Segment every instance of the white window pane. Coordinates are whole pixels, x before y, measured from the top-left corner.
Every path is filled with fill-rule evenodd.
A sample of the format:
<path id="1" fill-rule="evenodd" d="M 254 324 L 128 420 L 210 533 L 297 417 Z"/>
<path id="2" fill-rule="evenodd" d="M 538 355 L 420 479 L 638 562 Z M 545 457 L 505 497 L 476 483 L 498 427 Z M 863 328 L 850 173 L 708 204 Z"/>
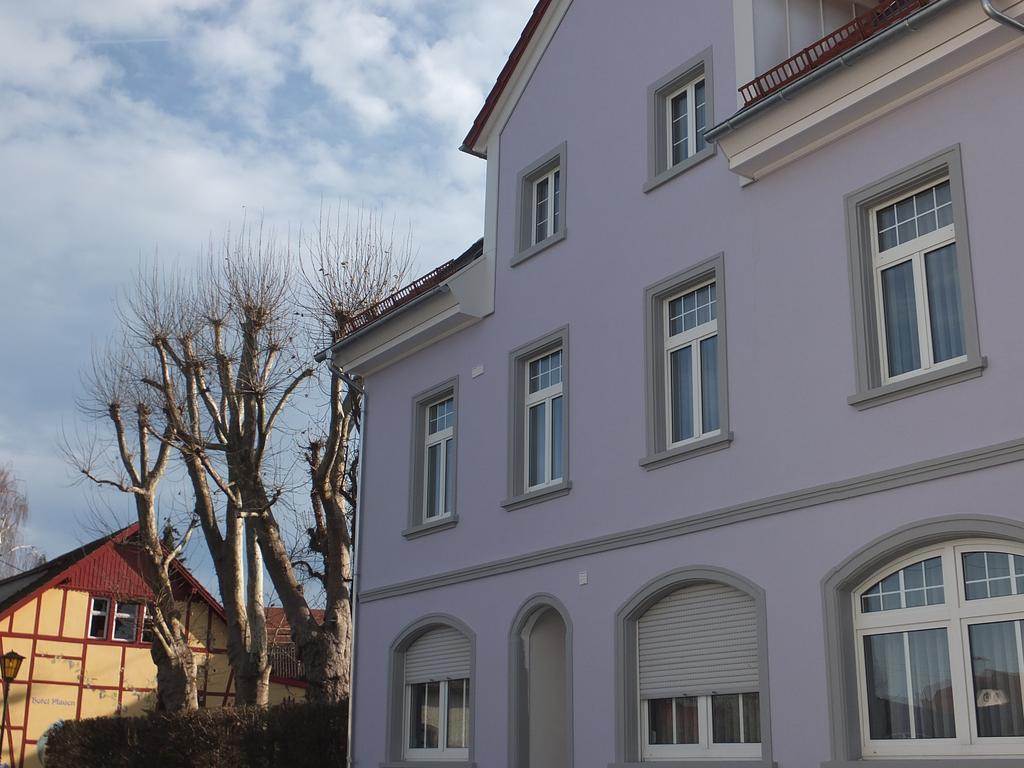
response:
<path id="1" fill-rule="evenodd" d="M 688 346 L 671 353 L 669 357 L 671 425 L 671 439 L 673 443 L 694 437 L 694 421 L 692 348 Z"/>
<path id="2" fill-rule="evenodd" d="M 113 635 L 114 639 L 131 642 L 135 640 L 137 635 L 139 607 L 141 607 L 137 604 L 128 604 L 118 603 L 116 607 Z"/>
<path id="3" fill-rule="evenodd" d="M 434 682 L 410 686 L 410 706 L 409 747 L 415 749 L 437 749 L 439 744 L 440 683 Z"/>
<path id="4" fill-rule="evenodd" d="M 648 700 L 648 744 L 655 745 L 669 745 L 674 743 L 673 726 L 673 701 L 671 698 Z"/>
<path id="5" fill-rule="evenodd" d="M 890 740 L 956 738 L 947 633 L 945 628 L 909 632 L 869 636 L 864 638 L 865 667 L 870 739 L 875 740 Z"/>
<path id="6" fill-rule="evenodd" d="M 940 604 L 944 604 L 944 587 L 941 557 L 933 557 L 906 567 L 889 575 L 864 592 L 861 597 L 861 608 L 864 613 Z"/>
<path id="7" fill-rule="evenodd" d="M 459 748 L 463 749 L 468 748 L 469 690 L 469 679 L 464 679 L 448 681 L 447 722 L 446 747 L 455 749 Z"/>
<path id="8" fill-rule="evenodd" d="M 560 171 L 556 170 L 553 176 L 553 185 L 552 222 L 551 233 L 558 233 L 560 225 L 561 201 Z"/>
<path id="9" fill-rule="evenodd" d="M 717 336 L 713 336 L 702 341 L 700 345 L 701 365 L 702 432 L 709 433 L 719 429 L 719 388 Z"/>
<path id="10" fill-rule="evenodd" d="M 670 104 L 671 126 L 671 134 L 670 138 L 671 148 L 671 165 L 677 164 L 688 157 L 689 153 L 688 144 L 688 94 L 685 90 L 672 99 Z"/>
<path id="11" fill-rule="evenodd" d="M 544 483 L 546 479 L 545 475 L 546 453 L 546 403 L 542 402 L 530 408 L 528 422 L 528 445 L 529 449 L 528 464 L 528 485 L 532 487 Z"/>
<path id="12" fill-rule="evenodd" d="M 919 337 L 918 333 L 916 296 L 912 261 L 907 261 L 882 272 L 882 287 L 889 376 L 895 376 L 921 368 Z"/>
<path id="13" fill-rule="evenodd" d="M 1010 621 L 997 623 L 970 625 L 969 634 L 973 679 L 975 711 L 978 735 L 983 738 L 1024 737 L 1024 704 L 1022 700 L 1020 659 L 1021 621 Z"/>
<path id="14" fill-rule="evenodd" d="M 102 598 L 93 598 L 90 619 L 89 637 L 97 639 L 106 639 L 107 629 L 109 609 L 109 600 Z"/>
<path id="15" fill-rule="evenodd" d="M 445 463 L 444 504 L 444 512 L 448 515 L 452 514 L 454 510 L 455 490 L 455 443 L 454 439 L 449 439 L 445 441 Z"/>
<path id="16" fill-rule="evenodd" d="M 537 183 L 535 187 L 535 242 L 539 242 L 546 238 L 548 233 L 548 211 L 549 183 L 548 178 L 544 178 Z"/>
<path id="17" fill-rule="evenodd" d="M 925 265 L 934 361 L 940 362 L 963 356 L 965 351 L 956 250 L 955 243 L 925 255 Z"/>
<path id="18" fill-rule="evenodd" d="M 557 397 L 551 400 L 551 428 L 552 432 L 551 445 L 551 480 L 560 480 L 563 476 L 563 452 L 564 428 L 563 397 Z"/>
<path id="19" fill-rule="evenodd" d="M 748 744 L 760 742 L 759 712 L 759 693 L 753 693 L 712 696 L 712 741 L 717 744 Z"/>
<path id="20" fill-rule="evenodd" d="M 427 451 L 426 474 L 426 503 L 425 518 L 430 519 L 441 515 L 442 469 L 441 453 L 443 446 L 440 442 L 430 446 Z"/>
<path id="21" fill-rule="evenodd" d="M 695 153 L 699 152 L 707 146 L 704 137 L 706 126 L 706 85 L 703 80 L 695 84 L 694 88 L 695 96 L 695 132 L 696 130 Z"/>

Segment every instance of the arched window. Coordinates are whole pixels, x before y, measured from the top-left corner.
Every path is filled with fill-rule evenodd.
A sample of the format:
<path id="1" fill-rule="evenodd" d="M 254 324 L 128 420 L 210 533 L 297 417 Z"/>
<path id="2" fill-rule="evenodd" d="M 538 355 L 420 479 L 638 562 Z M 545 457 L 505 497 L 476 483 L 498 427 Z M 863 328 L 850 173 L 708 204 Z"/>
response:
<path id="1" fill-rule="evenodd" d="M 654 761 L 721 761 L 725 765 L 770 762 L 766 689 L 767 673 L 762 591 L 731 573 L 710 569 L 687 569 L 660 579 L 645 588 L 620 611 L 620 638 L 623 650 L 619 680 L 624 703 L 620 759 L 627 764 Z"/>
<path id="2" fill-rule="evenodd" d="M 1024 745 L 1024 547 L 993 539 L 960 540 L 920 549 L 875 572 L 854 589 L 852 602 L 861 746 L 863 757 L 1006 755 L 1019 755 Z"/>
<path id="3" fill-rule="evenodd" d="M 472 633 L 456 619 L 436 616 L 419 620 L 403 632 L 392 647 L 392 680 L 389 728 L 389 760 L 406 764 L 443 760 L 447 763 L 471 761 L 472 747 L 472 716 L 474 657 Z"/>

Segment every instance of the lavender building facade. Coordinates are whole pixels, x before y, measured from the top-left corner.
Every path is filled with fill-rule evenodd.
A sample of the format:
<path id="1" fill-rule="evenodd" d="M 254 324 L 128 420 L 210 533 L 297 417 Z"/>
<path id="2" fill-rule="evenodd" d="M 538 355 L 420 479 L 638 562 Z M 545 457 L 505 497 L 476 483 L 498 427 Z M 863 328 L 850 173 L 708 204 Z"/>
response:
<path id="1" fill-rule="evenodd" d="M 352 758 L 355 766 L 623 766 L 649 762 L 682 766 L 1020 765 L 1024 757 L 1024 354 L 1019 319 L 1024 272 L 1019 233 L 1024 36 L 970 0 L 918 2 L 542 0 L 463 147 L 487 160 L 484 241 L 358 322 L 332 351 L 335 364 L 364 379 L 367 417 L 359 558 Z M 996 3 L 1012 18 L 1024 18 L 1024 1 Z"/>

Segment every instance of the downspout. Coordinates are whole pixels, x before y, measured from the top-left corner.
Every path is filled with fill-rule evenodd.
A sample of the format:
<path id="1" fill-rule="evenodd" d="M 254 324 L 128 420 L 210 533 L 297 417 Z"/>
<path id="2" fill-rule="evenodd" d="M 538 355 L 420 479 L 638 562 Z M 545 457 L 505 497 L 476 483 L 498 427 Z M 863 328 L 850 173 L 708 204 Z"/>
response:
<path id="1" fill-rule="evenodd" d="M 356 656 L 357 644 L 357 620 L 359 604 L 358 597 L 359 566 L 361 549 L 360 538 L 362 515 L 363 482 L 365 471 L 365 452 L 368 411 L 368 401 L 364 379 L 350 375 L 334 364 L 333 359 L 327 358 L 327 365 L 332 374 L 337 375 L 360 394 L 362 402 L 362 423 L 360 429 L 360 449 L 357 494 L 355 504 L 355 522 L 353 536 L 352 582 L 350 597 L 352 608 L 352 641 L 350 681 L 350 690 L 348 706 L 348 729 L 346 765 L 350 768 L 355 765 L 353 745 L 354 741 L 356 676 L 357 672 Z"/>
<path id="2" fill-rule="evenodd" d="M 1021 33 L 1024 33 L 1024 24 L 1010 16 L 999 11 L 993 6 L 992 0 L 980 0 L 982 6 L 985 12 L 990 18 Z"/>

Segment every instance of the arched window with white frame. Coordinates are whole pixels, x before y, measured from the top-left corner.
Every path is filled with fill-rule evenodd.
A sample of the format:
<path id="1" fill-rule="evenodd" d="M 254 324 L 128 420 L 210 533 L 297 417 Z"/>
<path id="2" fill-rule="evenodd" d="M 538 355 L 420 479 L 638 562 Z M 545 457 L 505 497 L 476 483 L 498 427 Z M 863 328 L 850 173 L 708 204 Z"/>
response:
<path id="1" fill-rule="evenodd" d="M 1004 541 L 978 539 L 949 542 L 918 550 L 876 572 L 854 591 L 852 603 L 862 752 L 864 757 L 946 757 L 1020 755 L 1024 744 L 1024 547 Z"/>

